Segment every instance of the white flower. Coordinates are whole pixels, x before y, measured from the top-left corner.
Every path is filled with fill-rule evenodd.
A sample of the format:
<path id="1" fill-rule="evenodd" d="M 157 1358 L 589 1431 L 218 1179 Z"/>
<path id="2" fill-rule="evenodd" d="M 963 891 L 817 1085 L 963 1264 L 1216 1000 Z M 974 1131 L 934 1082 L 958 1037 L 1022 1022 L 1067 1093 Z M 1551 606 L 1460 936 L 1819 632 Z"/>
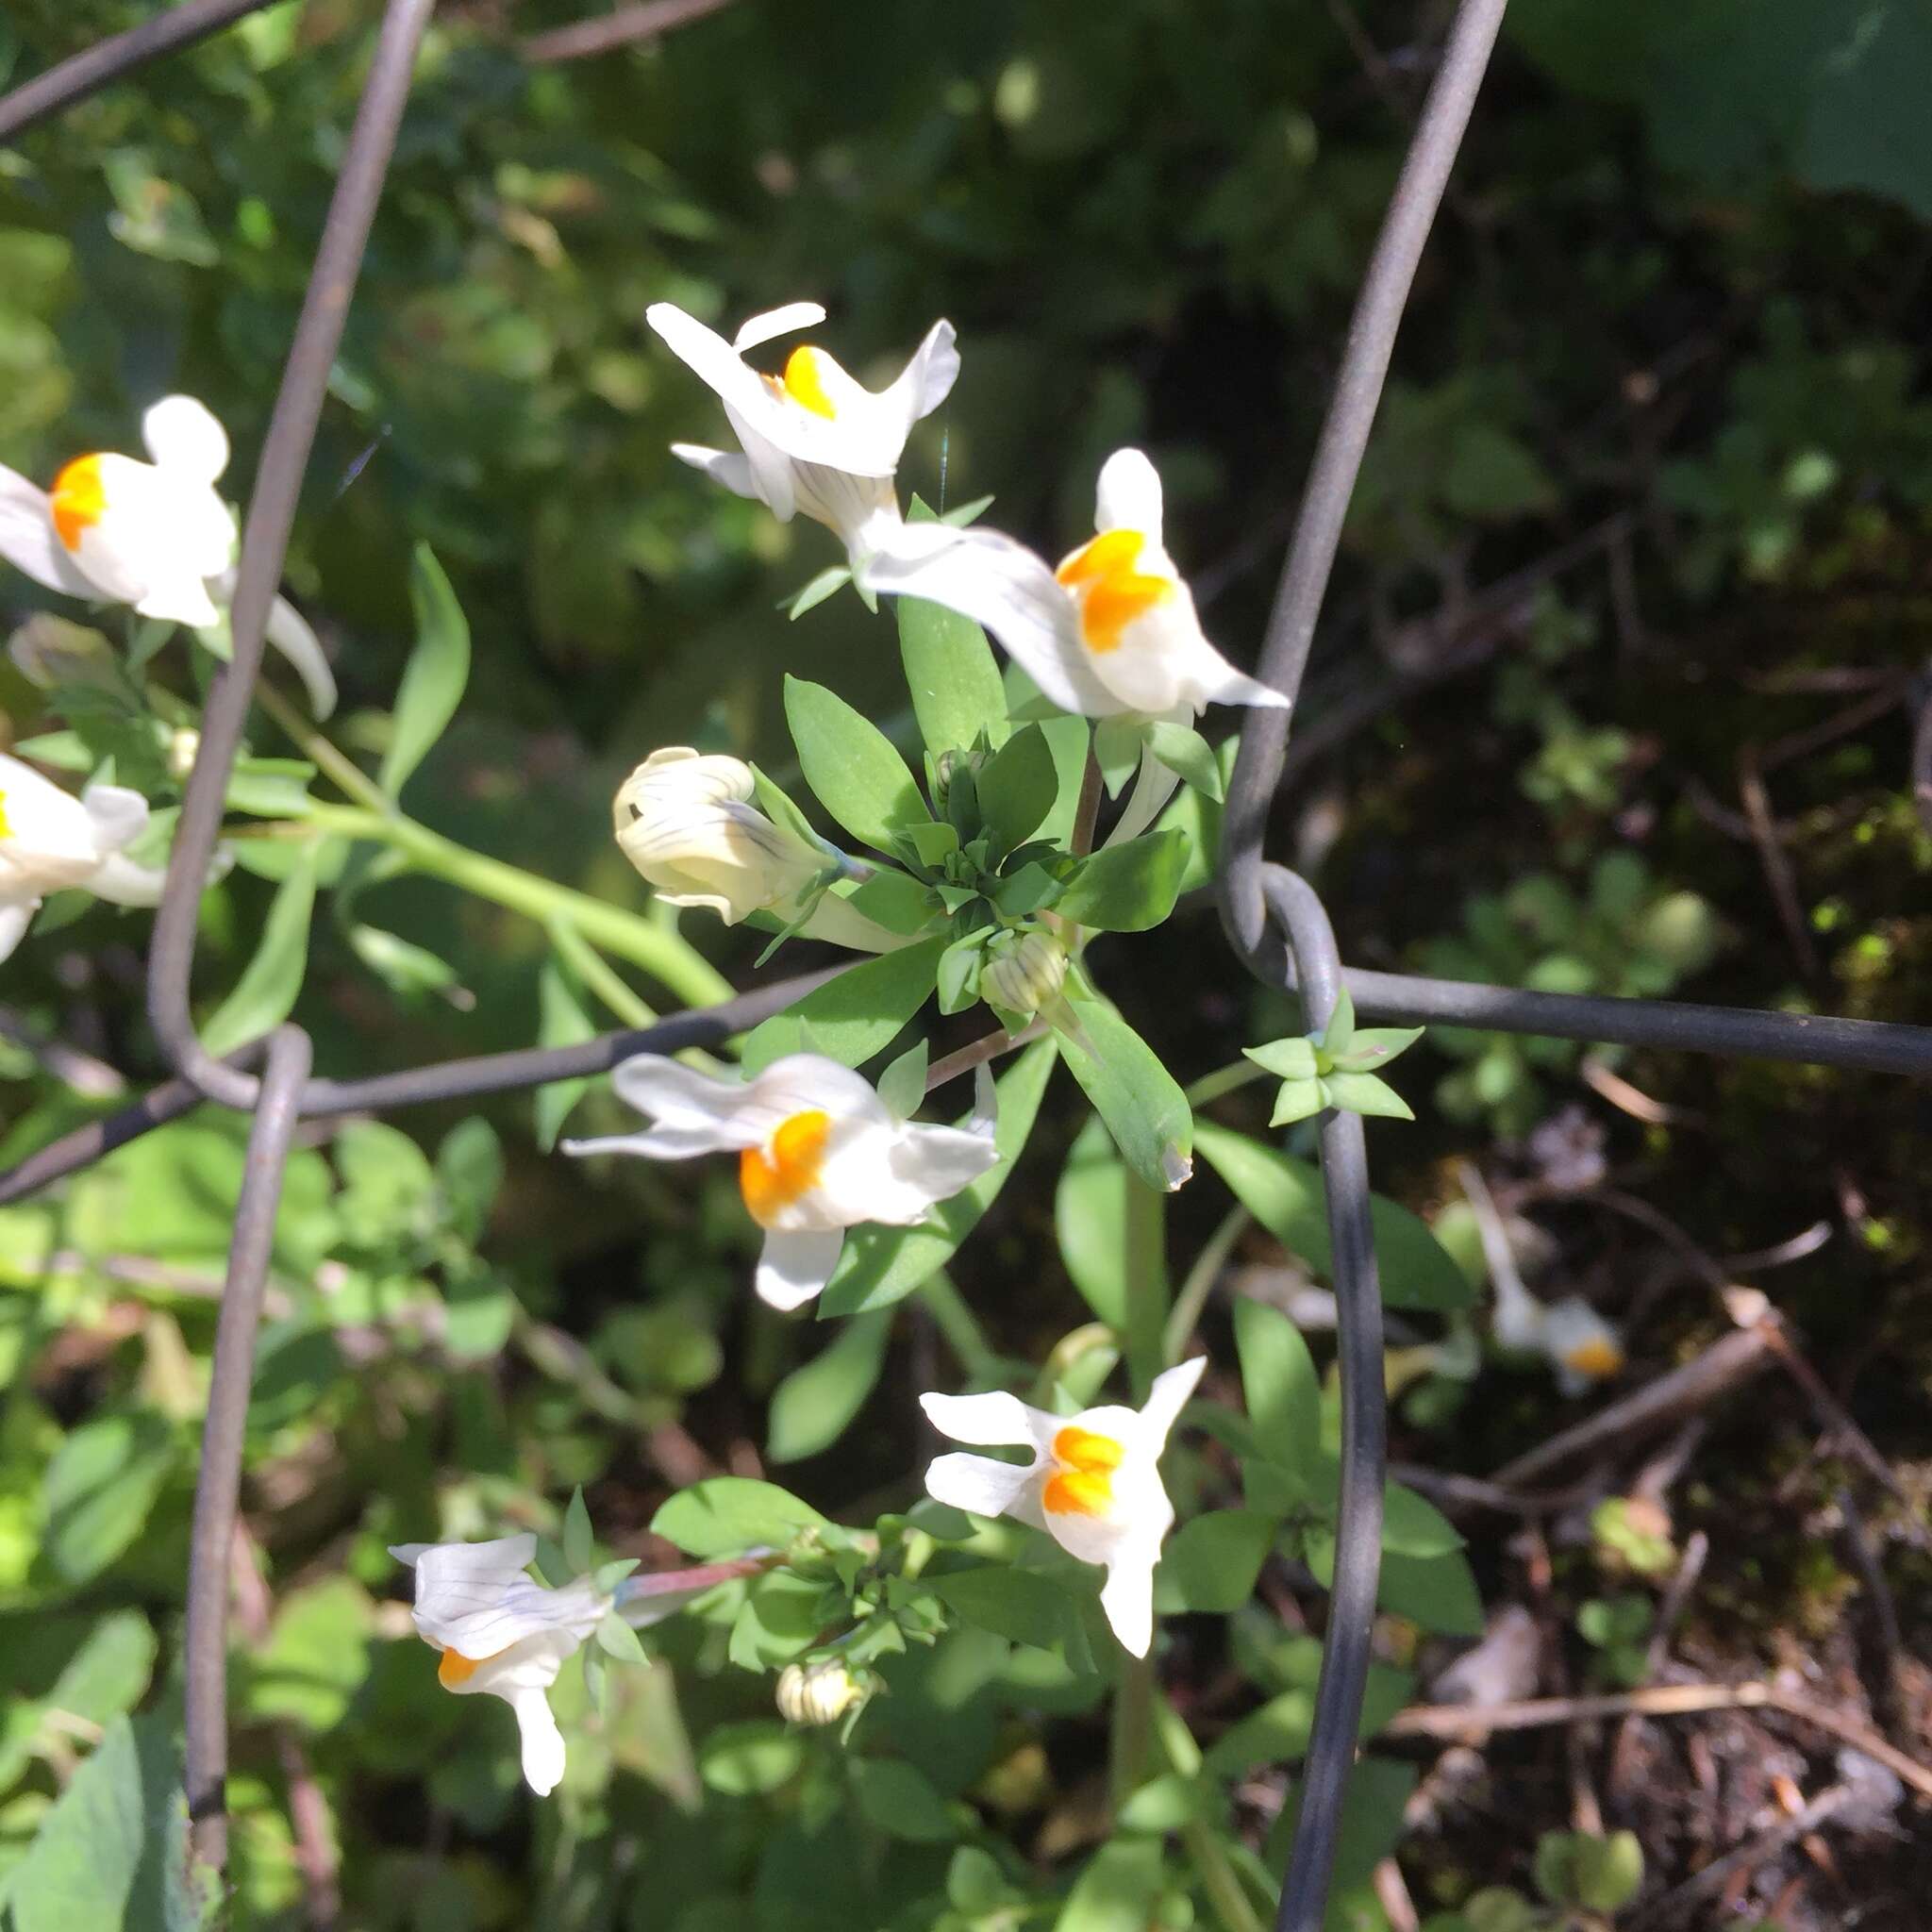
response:
<path id="1" fill-rule="evenodd" d="M 1098 477 L 1095 537 L 1053 567 L 1024 546 L 994 531 L 920 523 L 898 527 L 867 568 L 874 591 L 928 599 L 973 618 L 993 633 L 1054 705 L 1091 717 L 1128 714 L 1191 720 L 1211 702 L 1286 708 L 1287 698 L 1230 665 L 1205 638 L 1191 592 L 1162 543 L 1162 488 L 1153 465 L 1140 450 L 1123 449 L 1110 457 Z"/>
<path id="2" fill-rule="evenodd" d="M 519 1724 L 524 1776 L 536 1793 L 546 1796 L 563 1777 L 565 1746 L 545 1695 L 567 1658 L 591 1638 L 614 1603 L 586 1576 L 559 1589 L 545 1587 L 525 1574 L 535 1554 L 537 1538 L 526 1533 L 482 1542 L 392 1546 L 390 1554 L 415 1570 L 414 1623 L 423 1639 L 443 1654 L 437 1675 L 444 1688 L 460 1695 L 486 1691 L 510 1704 Z"/>
<path id="3" fill-rule="evenodd" d="M 77 799 L 15 758 L 0 754 L 0 960 L 13 953 L 46 893 L 80 887 L 116 904 L 149 907 L 158 904 L 165 873 L 139 865 L 122 855 L 146 830 L 150 808 L 141 794 L 118 786 L 93 784 Z"/>
<path id="4" fill-rule="evenodd" d="M 1581 1297 L 1570 1296 L 1544 1308 L 1534 1342 L 1557 1369 L 1559 1385 L 1567 1395 L 1578 1395 L 1594 1383 L 1610 1380 L 1622 1372 L 1626 1357 L 1618 1331 Z"/>
<path id="5" fill-rule="evenodd" d="M 1145 1656 L 1152 1639 L 1152 1574 L 1174 1514 L 1157 1467 L 1170 1430 L 1207 1364 L 1198 1357 L 1156 1377 L 1142 1409 L 1106 1405 L 1065 1418 L 1033 1408 L 1005 1391 L 970 1396 L 922 1395 L 921 1404 L 936 1429 L 956 1441 L 980 1444 L 1029 1445 L 1034 1460 L 1022 1466 L 959 1453 L 941 1456 L 926 1471 L 925 1487 L 935 1500 L 985 1516 L 1006 1515 L 1047 1531 L 1070 1555 L 1108 1570 L 1101 1603 L 1119 1641 L 1136 1657 Z"/>
<path id="6" fill-rule="evenodd" d="M 221 424 L 200 402 L 175 394 L 151 405 L 142 419 L 149 461 L 112 453 L 90 453 L 72 459 L 57 474 L 51 493 L 0 465 L 0 555 L 38 582 L 78 598 L 129 605 L 140 614 L 205 630 L 219 625 L 232 590 L 236 522 L 214 485 L 227 465 L 230 445 Z M 326 716 L 335 704 L 335 683 L 312 629 L 285 600 L 275 598 L 266 626 L 266 638 L 286 655 L 305 683 L 316 716 Z"/>
<path id="7" fill-rule="evenodd" d="M 667 905 L 710 908 L 728 925 L 762 910 L 790 926 L 797 921 L 808 896 L 841 867 L 842 855 L 777 825 L 752 803 L 756 781 L 749 766 L 729 756 L 699 754 L 687 746 L 659 749 L 631 774 L 616 795 L 613 809 L 614 837 L 633 865 Z M 806 936 L 869 951 L 887 951 L 906 942 L 829 892 L 823 892 L 800 929 Z"/>
<path id="8" fill-rule="evenodd" d="M 997 1161 L 988 1106 L 968 1129 L 917 1124 L 896 1118 L 863 1076 L 823 1056 L 807 1053 L 779 1058 L 748 1082 L 715 1078 L 659 1057 L 641 1054 L 619 1065 L 611 1077 L 618 1095 L 654 1122 L 641 1134 L 563 1142 L 566 1154 L 622 1153 L 670 1160 L 731 1150 L 740 1155 L 740 1183 L 746 1208 L 766 1233 L 755 1284 L 759 1297 L 775 1308 L 791 1309 L 817 1296 L 833 1274 L 847 1228 L 867 1223 L 911 1226 L 924 1219 L 931 1206 L 958 1192 Z"/>
<path id="9" fill-rule="evenodd" d="M 742 353 L 773 339 L 824 321 L 824 308 L 803 301 L 752 317 L 729 342 L 674 305 L 659 302 L 647 310 L 646 319 L 666 344 L 719 395 L 741 446 L 739 453 L 675 443 L 673 453 L 742 497 L 764 503 L 784 523 L 800 510 L 834 530 L 845 544 L 856 576 L 901 521 L 892 481 L 912 425 L 937 408 L 952 389 L 959 365 L 952 325 L 935 324 L 899 377 L 882 393 L 865 390 L 825 352 L 807 343 L 792 349 L 781 375 L 762 375 L 744 361 Z"/>

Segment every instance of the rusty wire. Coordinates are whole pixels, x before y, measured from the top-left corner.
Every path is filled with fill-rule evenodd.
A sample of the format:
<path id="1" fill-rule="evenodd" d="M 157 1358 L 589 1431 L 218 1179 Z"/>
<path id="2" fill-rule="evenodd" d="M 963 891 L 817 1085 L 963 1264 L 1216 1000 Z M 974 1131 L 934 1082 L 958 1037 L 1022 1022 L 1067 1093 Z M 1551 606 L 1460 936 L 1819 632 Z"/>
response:
<path id="1" fill-rule="evenodd" d="M 21 1198 L 208 1100 L 254 1114 L 216 1347 L 194 1519 L 188 1637 L 188 1783 L 199 1853 L 218 1865 L 224 1853 L 225 1602 L 255 1335 L 287 1151 L 298 1118 L 467 1097 L 605 1071 L 631 1053 L 717 1043 L 801 997 L 826 975 L 784 979 L 714 1007 L 569 1047 L 491 1055 L 352 1081 L 310 1076 L 308 1037 L 291 1026 L 217 1060 L 194 1035 L 189 1005 L 198 899 L 259 663 L 263 625 L 276 584 L 325 391 L 433 0 L 390 0 L 275 405 L 244 529 L 233 613 L 234 656 L 212 688 L 150 952 L 150 1016 L 176 1075 L 133 1104 L 50 1144 L 0 1177 L 0 1205 Z M 1341 967 L 1325 910 L 1308 883 L 1265 859 L 1266 824 L 1287 748 L 1288 712 L 1251 712 L 1228 793 L 1222 857 L 1222 916 L 1235 952 L 1263 979 L 1298 988 L 1309 1026 L 1323 1026 L 1345 986 L 1362 1015 L 1923 1075 L 1932 1073 L 1932 1028 L 1657 1002 L 1565 996 Z M 1322 1921 L 1359 1716 L 1379 1562 L 1384 1435 L 1380 1313 L 1361 1122 L 1348 1113 L 1324 1117 L 1320 1140 L 1339 1298 L 1342 1413 L 1341 1496 L 1329 1626 L 1277 1932 L 1315 1932 Z M 1267 629 L 1260 674 L 1291 698 L 1298 691 L 1409 290 L 1498 33 L 1507 0 L 1462 0 L 1367 272 Z M 2 140 L 163 53 L 217 30 L 264 0 L 192 0 L 62 64 L 0 98 Z M 1920 724 L 1914 778 L 1932 769 L 1932 703 Z"/>

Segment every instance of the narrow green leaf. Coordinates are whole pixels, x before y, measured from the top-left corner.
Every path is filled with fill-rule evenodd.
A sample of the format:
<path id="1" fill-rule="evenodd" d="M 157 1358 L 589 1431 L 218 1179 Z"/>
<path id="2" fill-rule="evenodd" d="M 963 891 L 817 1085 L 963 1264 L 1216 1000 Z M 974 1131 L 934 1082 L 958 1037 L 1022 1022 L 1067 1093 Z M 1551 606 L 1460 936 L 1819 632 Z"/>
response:
<path id="1" fill-rule="evenodd" d="M 1320 1385 L 1313 1359 L 1300 1332 L 1284 1312 L 1244 1296 L 1234 1303 L 1234 1325 L 1245 1403 L 1262 1455 L 1300 1476 L 1313 1470 L 1319 1453 Z"/>
<path id="2" fill-rule="evenodd" d="M 574 1577 L 590 1573 L 594 1553 L 594 1537 L 581 1490 L 580 1486 L 574 1491 L 564 1522 L 562 1545 L 566 1561 Z"/>
<path id="3" fill-rule="evenodd" d="M 1098 1319 L 1118 1330 L 1125 1325 L 1126 1193 L 1130 1179 L 1103 1122 L 1098 1117 L 1090 1120 L 1074 1142 L 1056 1189 L 1055 1222 L 1061 1257 L 1076 1287 Z"/>
<path id="4" fill-rule="evenodd" d="M 982 729 L 996 743 L 1007 732 L 1007 702 L 998 665 L 982 629 L 970 619 L 926 600 L 906 597 L 895 602 L 904 670 L 924 741 L 935 757 L 947 750 L 970 748 Z"/>
<path id="5" fill-rule="evenodd" d="M 1323 1083 L 1330 1104 L 1364 1116 L 1414 1120 L 1413 1110 L 1398 1092 L 1377 1075 L 1372 1074 L 1337 1072 L 1326 1076 Z"/>
<path id="6" fill-rule="evenodd" d="M 1053 807 L 1058 793 L 1058 771 L 1049 743 L 1038 724 L 1020 728 L 981 770 L 976 780 L 981 820 L 994 858 L 1003 858 L 1032 836 Z"/>
<path id="7" fill-rule="evenodd" d="M 1079 1875 L 1054 1923 L 1054 1932 L 1141 1932 L 1158 1922 L 1156 1908 L 1163 1888 L 1162 1848 L 1159 1839 L 1118 1837 L 1103 1844 Z"/>
<path id="8" fill-rule="evenodd" d="M 932 994 L 939 958 L 949 941 L 943 933 L 848 968 L 796 1005 L 764 1022 L 746 1038 L 741 1059 L 748 1077 L 786 1054 L 807 1050 L 808 1027 L 810 1048 L 854 1068 L 886 1048 Z"/>
<path id="9" fill-rule="evenodd" d="M 912 1047 L 892 1061 L 878 1079 L 876 1086 L 880 1099 L 890 1111 L 901 1120 L 910 1120 L 924 1103 L 929 1054 L 928 1042 L 922 1037 Z"/>
<path id="10" fill-rule="evenodd" d="M 848 565 L 830 566 L 815 575 L 790 599 L 781 602 L 791 620 L 794 622 L 827 599 L 852 578 Z"/>
<path id="11" fill-rule="evenodd" d="M 426 992 L 442 992 L 458 985 L 457 970 L 439 956 L 387 930 L 358 923 L 348 927 L 347 938 L 358 958 L 399 997 L 408 998 Z"/>
<path id="12" fill-rule="evenodd" d="M 545 1048 L 580 1043 L 594 1037 L 597 1029 L 583 998 L 558 961 L 554 958 L 545 961 L 539 974 L 539 1045 Z M 586 1078 L 577 1077 L 551 1082 L 537 1089 L 533 1098 L 535 1134 L 540 1148 L 546 1152 L 554 1147 L 564 1122 L 590 1083 Z"/>
<path id="13" fill-rule="evenodd" d="M 220 1057 L 271 1030 L 289 1016 L 300 993 L 308 967 L 309 933 L 317 878 L 317 858 L 312 848 L 277 890 L 263 924 L 260 944 L 235 987 L 206 1024 L 201 1036 L 209 1053 Z"/>
<path id="14" fill-rule="evenodd" d="M 1274 1127 L 1294 1124 L 1321 1112 L 1326 1104 L 1324 1086 L 1321 1078 L 1312 1077 L 1286 1080 L 1279 1089 L 1270 1119 L 1270 1126 Z"/>
<path id="15" fill-rule="evenodd" d="M 1112 1007 L 1099 1000 L 1067 999 L 1063 1009 L 1073 1024 L 1055 1024 L 1069 1066 L 1104 1121 L 1128 1165 L 1154 1189 L 1168 1192 L 1183 1184 L 1191 1174 L 1194 1124 L 1186 1097 L 1160 1059 Z"/>
<path id="16" fill-rule="evenodd" d="M 1291 1036 L 1255 1047 L 1243 1048 L 1244 1057 L 1282 1079 L 1291 1081 L 1310 1079 L 1318 1073 L 1314 1045 L 1307 1038 Z"/>
<path id="17" fill-rule="evenodd" d="M 600 1649 L 616 1661 L 633 1664 L 647 1664 L 649 1659 L 635 1630 L 614 1610 L 606 1614 L 594 1633 Z"/>
<path id="18" fill-rule="evenodd" d="M 924 1773 L 905 1759 L 858 1758 L 849 1765 L 860 1812 L 871 1824 L 894 1838 L 916 1843 L 952 1843 L 963 1834 L 952 1811 Z"/>
<path id="19" fill-rule="evenodd" d="M 876 1384 L 882 1371 L 892 1317 L 889 1311 L 857 1316 L 843 1325 L 827 1347 L 782 1380 L 772 1395 L 765 1459 L 774 1465 L 800 1460 L 822 1452 L 835 1442 L 858 1414 Z"/>
<path id="20" fill-rule="evenodd" d="M 1328 1024 L 1323 1035 L 1323 1044 L 1331 1057 L 1346 1053 L 1352 1042 L 1355 1031 L 1355 1011 L 1352 997 L 1344 987 L 1340 992 Z"/>
<path id="21" fill-rule="evenodd" d="M 1069 881 L 1055 909 L 1063 917 L 1078 924 L 1111 931 L 1142 931 L 1159 924 L 1171 914 L 1191 854 L 1187 833 L 1173 829 L 1138 838 L 1100 852 L 1086 859 Z"/>
<path id="22" fill-rule="evenodd" d="M 1066 846 L 1071 839 L 1091 737 L 1090 726 L 1084 718 L 1053 714 L 1041 720 L 1041 728 L 1053 754 L 1058 776 L 1058 787 L 1054 806 L 1037 831 L 1038 839 L 1060 849 Z"/>
<path id="23" fill-rule="evenodd" d="M 1227 1614 L 1241 1607 L 1252 1595 L 1261 1566 L 1272 1546 L 1278 1524 L 1274 1517 L 1244 1509 L 1224 1509 L 1191 1519 L 1167 1542 L 1155 1576 L 1156 1610 L 1164 1614 L 1193 1612 Z"/>
<path id="24" fill-rule="evenodd" d="M 1326 1272 L 1332 1267 L 1332 1252 L 1319 1169 L 1209 1122 L 1202 1122 L 1196 1125 L 1195 1146 L 1259 1223 L 1318 1271 Z M 1372 1229 L 1384 1299 L 1391 1307 L 1445 1309 L 1467 1307 L 1474 1297 L 1467 1280 L 1420 1219 L 1399 1205 L 1377 1194 L 1371 1199 Z"/>
<path id="25" fill-rule="evenodd" d="M 998 1112 L 994 1140 L 999 1161 L 959 1193 L 936 1205 L 927 1224 L 908 1228 L 864 1225 L 848 1233 L 838 1267 L 817 1306 L 821 1319 L 886 1308 L 911 1292 L 946 1263 L 1000 1193 L 1029 1137 L 1058 1052 L 1052 1040 L 1042 1040 L 1026 1048 L 996 1083 Z"/>
<path id="26" fill-rule="evenodd" d="M 393 713 L 390 744 L 381 765 L 378 781 L 385 794 L 395 798 L 426 754 L 441 738 L 460 703 L 469 675 L 471 656 L 470 628 L 449 581 L 427 544 L 418 543 L 411 559 L 410 594 L 418 638 L 401 679 Z"/>
<path id="27" fill-rule="evenodd" d="M 785 678 L 785 710 L 806 780 L 827 811 L 856 838 L 879 850 L 891 851 L 895 834 L 930 820 L 909 769 L 877 726 L 828 689 L 789 675 Z"/>
<path id="28" fill-rule="evenodd" d="M 1188 786 L 1218 804 L 1224 798 L 1224 787 L 1216 753 L 1199 732 L 1174 722 L 1162 720 L 1151 723 L 1146 728 L 1146 744 L 1157 759 L 1182 779 Z"/>

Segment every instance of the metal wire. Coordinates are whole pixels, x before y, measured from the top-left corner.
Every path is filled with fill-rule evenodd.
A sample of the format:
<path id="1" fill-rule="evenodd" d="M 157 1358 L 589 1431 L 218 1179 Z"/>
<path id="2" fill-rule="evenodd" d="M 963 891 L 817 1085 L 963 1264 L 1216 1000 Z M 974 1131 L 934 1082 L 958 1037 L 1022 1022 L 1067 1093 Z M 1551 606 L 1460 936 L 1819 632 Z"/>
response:
<path id="1" fill-rule="evenodd" d="M 312 1045 L 302 1028 L 278 1028 L 268 1040 L 258 1105 L 255 1109 L 218 1322 L 192 1525 L 185 1641 L 186 1783 L 195 1855 L 218 1868 L 226 1861 L 226 1634 L 230 1569 L 254 1355 L 275 1221 L 303 1085 L 309 1072 Z"/>
<path id="2" fill-rule="evenodd" d="M 1355 1113 L 1331 1111 L 1323 1117 L 1319 1145 L 1333 1257 L 1341 1407 L 1341 1471 L 1335 1560 L 1321 1668 L 1301 1786 L 1301 1806 L 1276 1921 L 1280 1932 L 1321 1932 L 1342 1807 L 1360 1722 L 1380 1565 L 1386 1440 L 1382 1315 L 1362 1119 Z M 1343 982 L 1331 924 L 1317 894 L 1305 879 L 1271 865 L 1261 874 L 1266 904 L 1288 935 L 1307 1024 L 1312 1030 L 1326 1029 Z"/>
<path id="3" fill-rule="evenodd" d="M 275 401 L 243 530 L 230 615 L 231 658 L 210 685 L 194 764 L 186 787 L 149 952 L 147 998 L 150 1021 L 163 1052 L 178 1074 L 211 1098 L 243 1110 L 256 1104 L 258 1081 L 208 1054 L 194 1031 L 189 1002 L 201 891 L 220 829 L 229 776 L 249 711 L 269 611 L 277 590 L 299 492 L 333 363 L 408 97 L 416 53 L 435 0 L 389 0 Z"/>
<path id="4" fill-rule="evenodd" d="M 217 1061 L 194 1036 L 189 1004 L 199 897 L 247 710 L 315 425 L 433 0 L 390 0 L 277 398 L 247 520 L 232 614 L 233 657 L 211 691 L 150 954 L 149 1015 L 177 1075 L 139 1101 L 42 1149 L 0 1179 L 0 1205 L 19 1199 L 208 1100 L 255 1113 L 218 1332 L 194 1518 L 188 1626 L 188 1784 L 199 1854 L 218 1865 L 224 1854 L 225 1604 L 254 1342 L 286 1158 L 296 1118 L 451 1100 L 603 1072 L 632 1053 L 716 1043 L 797 999 L 828 974 L 782 980 L 722 1005 L 569 1047 L 493 1055 L 356 1080 L 310 1079 L 308 1039 L 290 1026 Z M 1344 984 L 1364 1015 L 1896 1073 L 1932 1074 L 1932 1029 L 1687 1005 L 1555 995 L 1341 967 L 1327 914 L 1307 881 L 1264 860 L 1264 834 L 1287 744 L 1289 712 L 1252 712 L 1229 788 L 1223 845 L 1222 918 L 1235 950 L 1260 977 L 1299 987 L 1309 1026 L 1324 1026 Z M 1328 1632 L 1278 1928 L 1314 1932 L 1321 1923 L 1359 1719 L 1379 1562 L 1384 1435 L 1379 1301 L 1361 1121 L 1341 1113 L 1324 1119 L 1320 1143 L 1338 1289 L 1342 1409 L 1341 1499 Z M 1297 693 L 1408 292 L 1502 20 L 1506 0 L 1463 0 L 1369 266 L 1269 624 L 1260 674 L 1291 698 Z M 1 140 L 162 53 L 217 29 L 265 0 L 193 0 L 78 56 L 0 99 Z M 1915 791 L 1932 788 L 1932 703 L 1915 734 Z"/>
<path id="5" fill-rule="evenodd" d="M 245 15 L 271 4 L 273 0 L 190 0 L 79 53 L 12 91 L 0 103 L 0 141 L 10 141 L 28 128 L 149 60 L 207 37 Z"/>

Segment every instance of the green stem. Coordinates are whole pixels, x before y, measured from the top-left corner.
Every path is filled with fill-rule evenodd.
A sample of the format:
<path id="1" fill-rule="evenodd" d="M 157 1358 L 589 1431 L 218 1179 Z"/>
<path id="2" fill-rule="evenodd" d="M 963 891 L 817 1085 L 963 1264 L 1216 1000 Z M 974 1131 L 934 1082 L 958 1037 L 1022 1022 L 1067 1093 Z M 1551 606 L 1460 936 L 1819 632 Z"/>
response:
<path id="1" fill-rule="evenodd" d="M 1199 1108 L 1253 1082 L 1271 1077 L 1265 1069 L 1254 1061 L 1243 1058 L 1201 1077 L 1185 1090 L 1186 1097 L 1191 1106 Z"/>
<path id="2" fill-rule="evenodd" d="M 1165 1274 L 1165 1197 L 1129 1171 L 1127 1174 L 1124 1214 L 1125 1277 L 1123 1337 L 1135 1402 L 1143 1402 L 1153 1380 L 1164 1365 L 1164 1330 L 1167 1315 L 1167 1291 Z"/>
<path id="3" fill-rule="evenodd" d="M 944 1340 L 970 1378 L 975 1379 L 997 1363 L 998 1356 L 974 1313 L 944 1270 L 936 1270 L 916 1291 Z"/>
<path id="4" fill-rule="evenodd" d="M 321 828 L 394 847 L 423 871 L 545 925 L 561 917 L 589 942 L 644 970 L 690 1007 L 709 1006 L 731 998 L 735 989 L 685 941 L 642 917 L 466 848 L 405 817 L 315 803 L 305 815 L 308 822 Z"/>
<path id="5" fill-rule="evenodd" d="M 1171 1365 L 1179 1360 L 1200 1319 L 1201 1313 L 1232 1247 L 1251 1219 L 1245 1208 L 1238 1206 L 1230 1209 L 1201 1252 L 1176 1295 L 1163 1336 L 1164 1363 Z"/>
<path id="6" fill-rule="evenodd" d="M 1180 1836 L 1206 1894 L 1224 1932 L 1263 1932 L 1262 1923 L 1232 1866 L 1212 1824 L 1197 1818 L 1181 1826 Z M 1162 1751 L 1174 1772 L 1190 1778 L 1199 1776 L 1203 1761 L 1201 1751 L 1190 1729 L 1165 1697 L 1156 1697 L 1153 1717 Z"/>
<path id="7" fill-rule="evenodd" d="M 292 742 L 347 795 L 371 810 L 390 817 L 397 808 L 377 785 L 331 741 L 315 729 L 293 706 L 264 682 L 258 682 L 254 696 Z"/>
<path id="8" fill-rule="evenodd" d="M 1146 1778 L 1153 1740 L 1155 1707 L 1158 1699 L 1151 1648 L 1146 1657 L 1136 1657 L 1123 1651 L 1112 1718 L 1111 1755 L 1112 1800 L 1116 1812 Z"/>
<path id="9" fill-rule="evenodd" d="M 554 945 L 584 985 L 620 1023 L 628 1027 L 641 1029 L 654 1024 L 658 1014 L 631 989 L 567 918 L 558 916 L 546 923 Z"/>

